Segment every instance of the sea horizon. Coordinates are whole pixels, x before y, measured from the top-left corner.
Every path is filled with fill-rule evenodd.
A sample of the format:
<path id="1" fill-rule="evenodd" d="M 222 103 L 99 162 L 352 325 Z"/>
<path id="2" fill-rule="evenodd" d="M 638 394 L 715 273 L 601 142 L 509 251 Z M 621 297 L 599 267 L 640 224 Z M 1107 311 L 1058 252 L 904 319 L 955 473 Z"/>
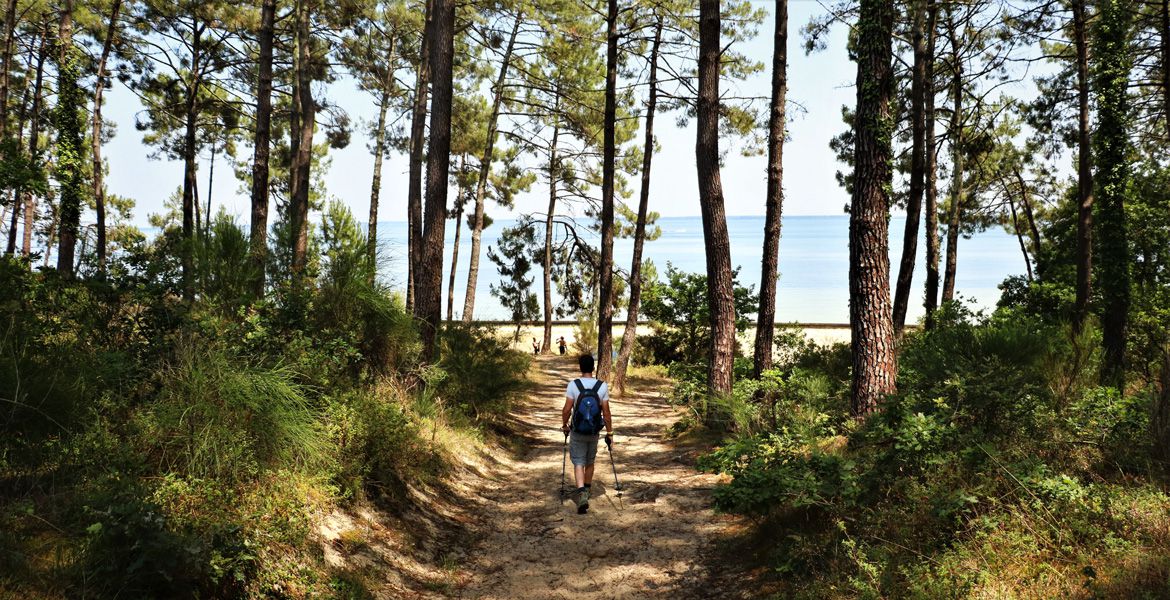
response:
<path id="1" fill-rule="evenodd" d="M 848 214 L 827 215 L 791 215 L 783 217 L 780 250 L 776 322 L 848 324 Z M 1025 267 L 1016 238 L 998 225 L 960 240 L 955 294 L 976 309 L 993 309 L 1000 296 L 999 284 L 1008 276 L 1023 274 Z M 662 237 L 645 243 L 644 259 L 654 262 L 660 278 L 664 278 L 668 262 L 684 272 L 706 272 L 701 217 L 659 217 Z M 738 268 L 738 284 L 758 290 L 760 281 L 764 216 L 734 215 L 727 217 L 733 268 Z M 500 282 L 495 266 L 487 257 L 487 248 L 496 244 L 500 233 L 519 219 L 499 219 L 483 232 L 479 275 L 477 286 L 475 320 L 508 321 L 510 314 L 490 292 L 490 284 Z M 405 290 L 406 266 L 406 220 L 383 220 L 378 222 L 378 240 L 383 252 L 382 280 L 396 289 Z M 925 232 L 920 233 L 911 300 L 906 318 L 913 323 L 923 316 Z M 470 232 L 465 229 L 461 234 L 455 289 L 454 316 L 461 319 L 470 250 Z M 900 258 L 905 216 L 894 215 L 890 217 L 891 277 L 893 281 Z M 455 221 L 449 219 L 445 236 L 443 287 L 443 313 L 445 317 Z M 628 272 L 632 255 L 632 239 L 615 239 L 614 256 L 615 267 Z M 535 264 L 531 272 L 533 293 L 543 297 L 541 264 Z M 599 243 L 599 234 L 588 231 L 590 242 Z M 564 239 L 562 227 L 553 234 L 556 240 Z M 554 304 L 560 300 L 554 287 Z"/>

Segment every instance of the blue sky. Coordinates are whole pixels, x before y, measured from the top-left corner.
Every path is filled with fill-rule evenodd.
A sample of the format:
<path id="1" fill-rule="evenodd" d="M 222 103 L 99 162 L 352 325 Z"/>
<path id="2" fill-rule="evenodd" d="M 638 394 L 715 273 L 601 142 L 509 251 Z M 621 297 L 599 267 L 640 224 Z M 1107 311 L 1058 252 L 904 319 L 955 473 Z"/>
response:
<path id="1" fill-rule="evenodd" d="M 854 104 L 855 65 L 846 56 L 844 27 L 834 29 L 827 50 L 806 56 L 800 46 L 799 28 L 824 10 L 818 1 L 790 1 L 789 101 L 790 105 L 789 141 L 784 151 L 785 215 L 839 215 L 849 198 L 834 180 L 840 166 L 828 145 L 830 138 L 841 131 L 840 107 Z M 181 162 L 148 159 L 149 150 L 134 127 L 134 114 L 141 109 L 137 97 L 119 85 L 109 92 L 105 116 L 117 124 L 117 134 L 104 150 L 110 165 L 107 184 L 111 192 L 136 200 L 135 223 L 145 224 L 148 214 L 160 211 L 164 201 L 182 182 Z M 695 168 L 693 127 L 680 128 L 669 114 L 657 120 L 657 137 L 662 150 L 656 155 L 650 207 L 665 216 L 690 216 L 699 214 Z M 331 164 L 324 178 L 330 195 L 345 202 L 362 221 L 368 213 L 369 189 L 374 162 L 361 126 L 357 126 L 349 147 L 331 152 Z M 743 157 L 725 141 L 726 159 L 722 175 L 728 215 L 763 215 L 765 156 Z M 404 220 L 407 158 L 397 153 L 384 163 L 380 221 Z M 248 210 L 247 190 L 234 177 L 230 166 L 221 158 L 217 161 L 213 203 L 246 222 Z M 375 117 L 373 101 L 345 78 L 328 87 L 327 96 L 346 110 L 355 124 Z M 758 36 L 738 49 L 751 57 L 768 64 L 772 50 L 772 2 L 767 2 L 768 18 Z M 547 197 L 538 188 L 517 198 L 515 210 L 507 214 L 489 207 L 489 212 L 498 217 L 543 210 Z M 737 95 L 768 96 L 771 89 L 767 70 L 740 84 Z M 199 173 L 201 197 L 206 198 L 208 165 L 205 157 Z M 251 149 L 241 145 L 241 160 L 250 160 Z"/>
<path id="2" fill-rule="evenodd" d="M 854 65 L 846 58 L 843 28 L 835 31 L 826 51 L 806 57 L 799 47 L 798 28 L 823 10 L 817 2 L 791 2 L 790 14 L 789 105 L 800 104 L 805 110 L 791 110 L 790 141 L 785 150 L 785 213 L 795 215 L 840 214 L 848 198 L 833 179 L 838 165 L 827 143 L 831 137 L 841 131 L 840 106 L 853 103 Z M 150 213 L 160 212 L 164 201 L 182 182 L 181 162 L 148 159 L 151 149 L 142 144 L 142 134 L 134 129 L 134 115 L 142 109 L 136 96 L 118 84 L 109 93 L 104 115 L 116 124 L 116 135 L 103 149 L 109 163 L 108 190 L 138 202 L 133 221 L 142 226 Z M 657 136 L 662 150 L 656 155 L 650 207 L 666 216 L 688 216 L 699 214 L 694 158 L 694 127 L 679 128 L 670 114 L 657 121 Z M 369 189 L 374 161 L 361 127 L 356 127 L 349 147 L 331 152 L 331 163 L 325 178 L 329 194 L 345 202 L 362 221 L 368 213 Z M 745 158 L 729 147 L 723 173 L 728 215 L 762 215 L 765 184 L 765 160 L 762 156 Z M 384 163 L 382 196 L 379 220 L 405 219 L 406 156 L 396 154 Z M 247 191 L 234 177 L 223 156 L 217 158 L 213 196 L 214 211 L 221 205 L 246 223 L 248 211 Z M 351 80 L 344 79 L 330 86 L 326 94 L 348 112 L 354 123 L 374 118 L 375 108 L 370 98 L 356 89 Z M 758 37 L 739 49 L 753 58 L 768 63 L 772 52 L 770 2 L 769 16 Z M 740 84 L 739 94 L 766 96 L 770 93 L 769 74 L 765 72 Z M 541 190 L 520 196 L 514 212 L 540 211 L 547 198 Z M 199 172 L 201 197 L 206 198 L 208 167 L 205 156 Z M 250 158 L 251 148 L 240 147 L 242 161 Z"/>

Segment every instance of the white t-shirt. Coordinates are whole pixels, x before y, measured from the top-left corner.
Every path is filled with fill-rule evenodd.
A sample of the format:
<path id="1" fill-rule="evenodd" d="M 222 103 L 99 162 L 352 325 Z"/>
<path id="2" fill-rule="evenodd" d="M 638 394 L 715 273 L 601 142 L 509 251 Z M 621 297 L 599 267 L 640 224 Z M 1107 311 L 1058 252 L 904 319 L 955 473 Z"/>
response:
<path id="1" fill-rule="evenodd" d="M 580 390 L 575 382 L 577 380 L 571 380 L 568 384 L 566 393 L 566 397 L 575 402 L 580 394 Z M 609 399 L 608 394 L 608 388 L 607 384 L 603 382 L 598 391 L 598 395 L 601 403 L 607 403 Z M 580 380 L 583 386 L 587 389 L 592 389 L 598 380 L 591 377 L 581 377 Z"/>

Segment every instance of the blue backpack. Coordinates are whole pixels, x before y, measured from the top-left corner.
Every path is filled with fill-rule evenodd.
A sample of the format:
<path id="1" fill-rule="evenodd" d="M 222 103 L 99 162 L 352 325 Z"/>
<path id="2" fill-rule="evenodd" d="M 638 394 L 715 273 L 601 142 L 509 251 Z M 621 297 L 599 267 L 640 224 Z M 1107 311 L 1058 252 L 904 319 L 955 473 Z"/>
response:
<path id="1" fill-rule="evenodd" d="M 604 382 L 599 380 L 592 388 L 586 388 L 580 379 L 573 380 L 578 388 L 579 394 L 574 404 L 572 424 L 572 430 L 577 433 L 585 435 L 598 435 L 604 427 L 604 420 L 601 409 L 601 402 L 599 391 Z"/>

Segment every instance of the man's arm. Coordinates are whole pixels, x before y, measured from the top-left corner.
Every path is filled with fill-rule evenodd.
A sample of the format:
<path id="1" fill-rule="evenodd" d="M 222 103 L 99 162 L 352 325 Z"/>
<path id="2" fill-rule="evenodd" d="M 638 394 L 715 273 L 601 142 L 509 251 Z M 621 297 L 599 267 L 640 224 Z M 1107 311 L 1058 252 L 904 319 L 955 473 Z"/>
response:
<path id="1" fill-rule="evenodd" d="M 564 405 L 562 409 L 562 431 L 567 435 L 569 431 L 569 422 L 573 407 L 573 399 L 569 397 L 566 397 Z"/>
<path id="2" fill-rule="evenodd" d="M 613 431 L 609 400 L 601 403 L 601 407 L 606 428 L 606 435 L 611 436 Z"/>

